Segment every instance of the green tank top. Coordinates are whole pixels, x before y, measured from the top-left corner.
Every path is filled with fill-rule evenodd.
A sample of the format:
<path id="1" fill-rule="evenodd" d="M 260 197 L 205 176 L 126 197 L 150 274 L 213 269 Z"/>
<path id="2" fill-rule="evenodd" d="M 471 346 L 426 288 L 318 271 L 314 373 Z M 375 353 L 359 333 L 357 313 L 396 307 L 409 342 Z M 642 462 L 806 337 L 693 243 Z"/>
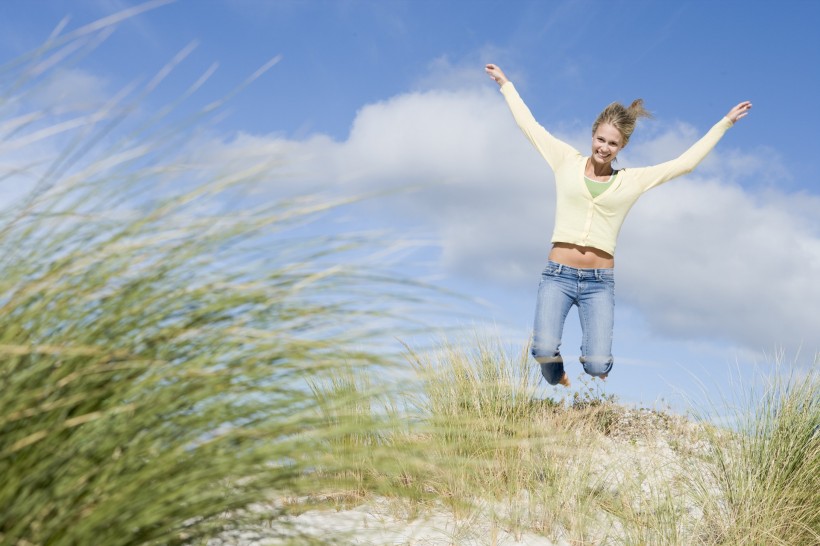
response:
<path id="1" fill-rule="evenodd" d="M 585 176 L 584 177 L 585 182 L 588 189 L 593 198 L 596 198 L 608 188 L 612 182 L 614 178 L 616 173 L 614 172 L 607 181 L 603 182 L 593 180 Z"/>

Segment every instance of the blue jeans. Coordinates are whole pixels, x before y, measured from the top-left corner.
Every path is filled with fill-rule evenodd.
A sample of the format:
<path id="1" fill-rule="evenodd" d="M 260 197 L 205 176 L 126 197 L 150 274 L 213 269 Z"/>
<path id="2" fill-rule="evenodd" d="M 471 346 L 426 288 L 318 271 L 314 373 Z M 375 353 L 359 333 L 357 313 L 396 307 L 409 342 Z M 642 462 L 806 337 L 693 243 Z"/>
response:
<path id="1" fill-rule="evenodd" d="M 564 374 L 563 360 L 559 351 L 565 320 L 572 305 L 577 305 L 582 329 L 581 362 L 586 372 L 594 377 L 609 373 L 613 365 L 611 350 L 614 319 L 614 269 L 579 269 L 548 261 L 541 278 L 538 291 L 531 351 L 534 358 L 541 366 L 542 374 L 549 384 L 556 385 Z"/>

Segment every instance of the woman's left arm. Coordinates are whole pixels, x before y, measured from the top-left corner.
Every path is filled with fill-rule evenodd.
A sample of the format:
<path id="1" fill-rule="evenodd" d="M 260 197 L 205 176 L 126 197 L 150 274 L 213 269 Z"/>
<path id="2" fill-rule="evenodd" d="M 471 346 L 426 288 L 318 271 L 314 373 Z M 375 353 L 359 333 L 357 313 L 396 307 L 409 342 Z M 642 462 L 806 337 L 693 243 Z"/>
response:
<path id="1" fill-rule="evenodd" d="M 655 166 L 633 169 L 633 174 L 639 181 L 642 191 L 645 191 L 674 178 L 691 172 L 713 149 L 725 133 L 730 128 L 739 120 L 747 115 L 752 106 L 751 102 L 745 100 L 734 107 L 699 140 L 677 158 Z"/>

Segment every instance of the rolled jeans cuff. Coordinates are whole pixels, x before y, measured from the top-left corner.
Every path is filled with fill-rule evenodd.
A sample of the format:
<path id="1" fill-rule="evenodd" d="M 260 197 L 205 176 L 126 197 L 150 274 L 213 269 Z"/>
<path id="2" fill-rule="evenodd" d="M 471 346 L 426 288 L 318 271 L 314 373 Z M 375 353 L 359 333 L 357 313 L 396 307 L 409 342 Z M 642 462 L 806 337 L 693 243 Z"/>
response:
<path id="1" fill-rule="evenodd" d="M 579 360 L 582 364 L 584 369 L 587 374 L 598 377 L 608 374 L 611 370 L 613 366 L 613 357 L 585 357 L 581 356 Z"/>

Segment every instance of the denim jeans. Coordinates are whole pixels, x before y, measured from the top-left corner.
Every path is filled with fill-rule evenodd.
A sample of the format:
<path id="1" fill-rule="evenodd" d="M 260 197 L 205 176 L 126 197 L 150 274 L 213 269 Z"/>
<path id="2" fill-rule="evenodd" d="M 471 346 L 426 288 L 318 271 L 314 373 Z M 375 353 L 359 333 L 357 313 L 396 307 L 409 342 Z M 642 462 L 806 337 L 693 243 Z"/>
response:
<path id="1" fill-rule="evenodd" d="M 586 372 L 594 377 L 609 373 L 613 365 L 613 358 L 611 353 L 614 318 L 614 269 L 579 269 L 549 261 L 542 274 L 538 290 L 531 353 L 541 367 L 542 374 L 549 384 L 556 385 L 564 374 L 563 360 L 560 354 L 560 346 L 564 324 L 571 305 L 577 305 L 582 329 L 581 362 Z"/>

